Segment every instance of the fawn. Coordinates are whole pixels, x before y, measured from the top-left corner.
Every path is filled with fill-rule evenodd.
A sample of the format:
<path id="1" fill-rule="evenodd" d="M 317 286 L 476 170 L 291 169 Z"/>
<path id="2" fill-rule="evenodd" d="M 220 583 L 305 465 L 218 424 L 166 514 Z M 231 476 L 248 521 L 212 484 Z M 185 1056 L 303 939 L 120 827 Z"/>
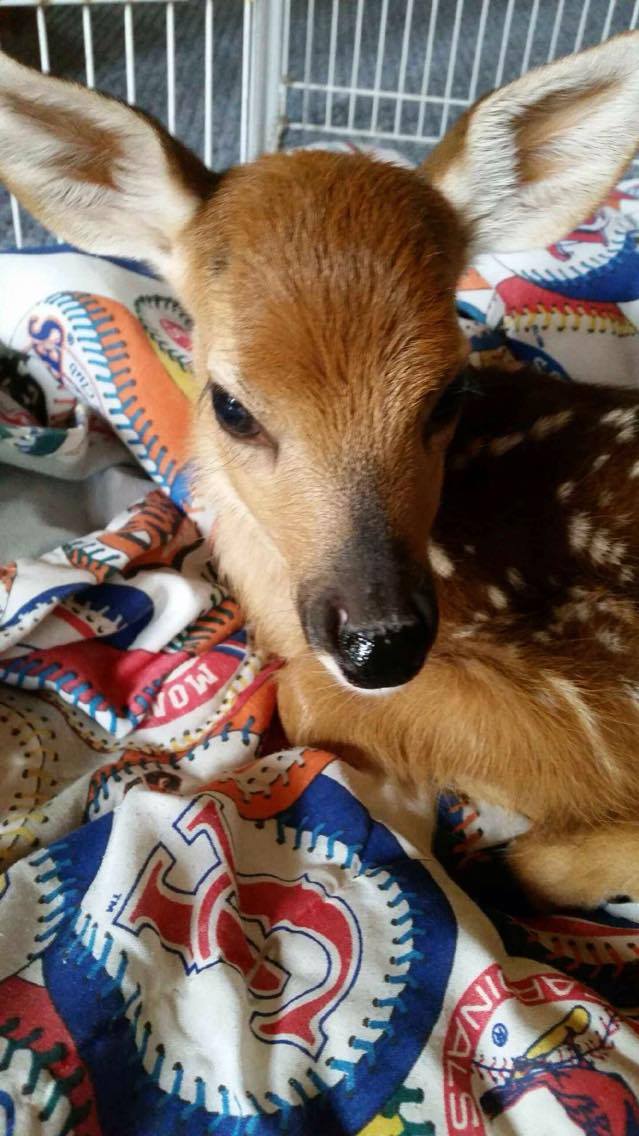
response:
<path id="1" fill-rule="evenodd" d="M 309 151 L 273 155 L 221 174 L 210 173 L 151 119 L 113 99 L 31 71 L 5 56 L 0 61 L 0 176 L 25 205 L 58 235 L 89 251 L 141 257 L 171 280 L 195 320 L 195 365 L 202 387 L 192 431 L 198 491 L 219 508 L 214 550 L 263 648 L 287 660 L 279 677 L 281 715 L 291 743 L 322 745 L 420 787 L 447 785 L 527 814 L 532 826 L 509 851 L 513 868 L 539 903 L 593 905 L 618 892 L 639 896 L 639 497 L 639 393 L 567 385 L 535 373 L 470 372 L 455 309 L 455 283 L 472 253 L 541 246 L 558 239 L 595 208 L 626 167 L 639 141 L 639 33 L 629 33 L 578 55 L 549 65 L 482 99 L 461 118 L 419 170 L 411 171 L 363 156 Z"/>

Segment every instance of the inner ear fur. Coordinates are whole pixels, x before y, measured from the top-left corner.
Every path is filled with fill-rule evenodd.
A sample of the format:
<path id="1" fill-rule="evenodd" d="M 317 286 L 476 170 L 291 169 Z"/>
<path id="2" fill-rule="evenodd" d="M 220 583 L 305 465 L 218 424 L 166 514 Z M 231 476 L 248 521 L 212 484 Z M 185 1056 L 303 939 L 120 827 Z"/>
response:
<path id="1" fill-rule="evenodd" d="M 68 81 L 41 75 L 0 52 L 0 178 L 24 206 L 57 235 L 87 251 L 137 257 L 147 261 L 170 278 L 178 238 L 206 198 L 215 190 L 219 178 L 150 116 L 113 98 Z"/>
<path id="2" fill-rule="evenodd" d="M 624 171 L 639 146 L 639 32 L 630 32 L 531 72 L 507 86 L 480 99 L 453 127 L 422 165 L 423 174 L 447 197 L 467 227 L 472 252 L 517 250 L 549 244 L 563 236 L 596 208 Z"/>

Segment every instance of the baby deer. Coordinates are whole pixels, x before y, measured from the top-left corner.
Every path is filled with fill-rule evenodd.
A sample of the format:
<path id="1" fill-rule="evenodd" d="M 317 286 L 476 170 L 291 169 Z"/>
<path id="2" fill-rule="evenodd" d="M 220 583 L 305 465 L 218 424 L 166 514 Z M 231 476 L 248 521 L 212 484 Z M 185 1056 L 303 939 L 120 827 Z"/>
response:
<path id="1" fill-rule="evenodd" d="M 360 155 L 308 152 L 272 155 L 222 174 L 212 174 L 147 117 L 107 97 L 31 71 L 4 56 L 0 61 L 0 176 L 25 205 L 57 234 L 89 251 L 143 257 L 171 281 L 195 319 L 196 369 L 203 385 L 192 430 L 198 491 L 219 507 L 214 549 L 263 647 L 287 660 L 280 677 L 280 711 L 291 743 L 327 746 L 420 788 L 446 785 L 524 812 L 533 825 L 511 848 L 512 865 L 540 902 L 594 904 L 613 894 L 639 892 L 639 394 L 574 387 L 532 374 L 470 373 L 455 309 L 455 283 L 472 253 L 548 245 L 570 230 L 598 204 L 623 171 L 639 142 L 639 33 L 631 33 L 534 72 L 482 100 L 462 117 L 421 168 L 413 172 Z"/>

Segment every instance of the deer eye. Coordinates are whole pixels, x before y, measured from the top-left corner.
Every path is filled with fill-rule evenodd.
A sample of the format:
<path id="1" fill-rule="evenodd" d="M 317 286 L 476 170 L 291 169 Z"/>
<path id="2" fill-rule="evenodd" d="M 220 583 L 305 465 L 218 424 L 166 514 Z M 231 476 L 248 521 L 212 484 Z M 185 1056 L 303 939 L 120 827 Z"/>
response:
<path id="1" fill-rule="evenodd" d="M 448 424 L 460 413 L 466 396 L 470 393 L 476 393 L 478 389 L 474 374 L 470 368 L 466 368 L 457 374 L 444 390 L 435 404 L 427 419 L 425 426 L 427 436 L 436 432 Z"/>
<path id="2" fill-rule="evenodd" d="M 240 401 L 215 383 L 212 387 L 212 402 L 215 415 L 220 426 L 229 434 L 240 439 L 255 439 L 262 435 L 262 429 L 259 423 L 243 405 Z"/>

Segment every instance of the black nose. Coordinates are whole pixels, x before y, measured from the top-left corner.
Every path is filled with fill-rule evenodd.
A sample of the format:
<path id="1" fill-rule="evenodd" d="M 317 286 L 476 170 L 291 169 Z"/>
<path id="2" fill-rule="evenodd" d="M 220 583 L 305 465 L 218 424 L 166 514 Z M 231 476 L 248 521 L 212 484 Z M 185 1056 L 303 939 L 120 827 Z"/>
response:
<path id="1" fill-rule="evenodd" d="M 377 689 L 402 685 L 414 677 L 423 665 L 437 633 L 437 609 L 434 597 L 425 593 L 413 595 L 413 601 L 405 612 L 381 623 L 358 625 L 350 621 L 347 611 L 337 601 L 333 601 L 333 655 L 347 681 L 362 689 Z"/>

